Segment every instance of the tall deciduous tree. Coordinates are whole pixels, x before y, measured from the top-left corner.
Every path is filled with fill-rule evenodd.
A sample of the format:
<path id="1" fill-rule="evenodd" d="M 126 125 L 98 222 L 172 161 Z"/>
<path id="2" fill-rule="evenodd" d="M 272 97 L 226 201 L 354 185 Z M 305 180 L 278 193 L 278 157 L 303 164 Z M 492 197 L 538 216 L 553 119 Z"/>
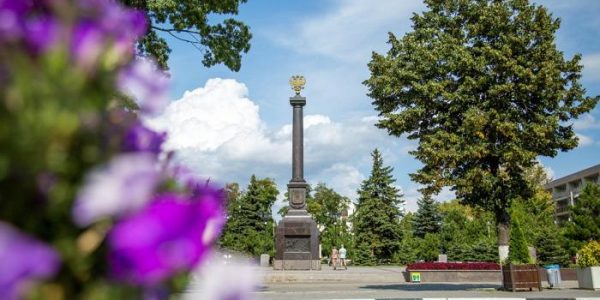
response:
<path id="1" fill-rule="evenodd" d="M 414 230 L 414 234 L 419 237 L 424 237 L 428 233 L 438 233 L 440 229 L 441 223 L 441 217 L 439 212 L 438 207 L 434 199 L 431 196 L 427 195 L 422 198 L 418 200 L 418 209 L 414 217 L 413 226 Z"/>
<path id="2" fill-rule="evenodd" d="M 391 174 L 393 170 L 390 166 L 384 167 L 382 157 L 380 151 L 376 149 L 372 153 L 373 163 L 372 170 L 369 178 L 363 181 L 358 192 L 358 203 L 352 220 L 358 263 L 361 263 L 361 258 L 369 261 L 371 256 L 380 261 L 387 261 L 391 260 L 393 255 L 398 249 L 400 245 L 401 232 L 399 223 L 402 212 L 400 208 L 404 201 L 400 192 L 394 185 L 395 180 Z"/>
<path id="3" fill-rule="evenodd" d="M 279 193 L 275 182 L 270 178 L 259 179 L 252 175 L 247 190 L 240 194 L 235 185 L 229 185 L 228 190 L 229 194 L 228 217 L 226 225 L 221 241 L 222 246 L 229 249 L 245 252 L 254 255 L 259 255 L 262 253 L 272 253 L 274 248 L 273 238 L 273 233 L 274 221 L 272 217 L 272 207 Z"/>
<path id="4" fill-rule="evenodd" d="M 309 203 L 307 200 L 307 210 L 313 217 L 318 226 L 322 229 L 320 236 L 323 254 L 327 255 L 330 253 L 333 246 L 340 248 L 340 245 L 345 242 L 346 248 L 349 244 L 349 233 L 345 223 L 341 219 L 342 212 L 348 209 L 350 202 L 348 198 L 341 195 L 332 189 L 327 187 L 324 183 L 319 183 L 314 190 L 314 194 Z"/>
<path id="5" fill-rule="evenodd" d="M 218 1 L 186 0 L 171 1 L 167 0 L 120 0 L 123 4 L 145 11 L 151 21 L 150 27 L 144 38 L 139 41 L 138 49 L 141 54 L 153 56 L 162 68 L 167 69 L 168 56 L 171 51 L 165 39 L 159 36 L 159 32 L 171 35 L 176 39 L 190 44 L 201 52 L 203 64 L 208 67 L 221 63 L 225 64 L 231 70 L 238 71 L 241 66 L 241 53 L 247 53 L 250 48 L 250 40 L 252 36 L 247 25 L 232 18 L 226 18 L 215 24 L 211 24 L 209 20 L 217 15 L 236 15 L 240 4 L 245 3 L 247 0 L 222 0 Z"/>
<path id="6" fill-rule="evenodd" d="M 378 126 L 397 136 L 407 134 L 408 138 L 419 141 L 418 148 L 411 153 L 425 165 L 410 177 L 425 186 L 424 192 L 437 193 L 444 186 L 452 186 L 457 196 L 465 203 L 481 206 L 495 213 L 499 245 L 508 246 L 510 218 L 508 211 L 512 199 L 519 197 L 527 198 L 532 192 L 523 173 L 525 168 L 532 166 L 538 156 L 555 156 L 558 150 L 564 151 L 575 148 L 578 142 L 569 121 L 594 108 L 600 97 L 587 97 L 580 83 L 581 72 L 580 55 L 567 60 L 555 44 L 555 34 L 560 25 L 560 20 L 555 18 L 542 6 L 531 4 L 526 0 L 426 0 L 427 11 L 413 16 L 413 30 L 400 39 L 390 33 L 389 38 L 390 49 L 386 55 L 374 53 L 368 66 L 372 76 L 365 81 L 374 105 L 381 117 Z"/>

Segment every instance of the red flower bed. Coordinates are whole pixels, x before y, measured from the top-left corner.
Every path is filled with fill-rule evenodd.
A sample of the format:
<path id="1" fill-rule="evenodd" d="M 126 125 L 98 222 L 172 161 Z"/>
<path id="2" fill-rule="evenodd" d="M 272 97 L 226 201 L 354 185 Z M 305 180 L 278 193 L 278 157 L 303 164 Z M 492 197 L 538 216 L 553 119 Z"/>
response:
<path id="1" fill-rule="evenodd" d="M 407 271 L 414 270 L 500 270 L 500 266 L 498 263 L 488 262 L 466 262 L 462 263 L 458 262 L 450 262 L 446 263 L 436 262 L 422 262 L 420 263 L 408 264 L 406 269 Z"/>

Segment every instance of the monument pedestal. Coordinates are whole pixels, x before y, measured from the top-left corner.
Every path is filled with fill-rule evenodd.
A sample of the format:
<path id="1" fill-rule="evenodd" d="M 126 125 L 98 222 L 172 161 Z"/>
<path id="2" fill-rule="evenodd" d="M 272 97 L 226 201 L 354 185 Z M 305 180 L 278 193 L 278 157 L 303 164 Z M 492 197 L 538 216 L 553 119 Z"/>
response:
<path id="1" fill-rule="evenodd" d="M 276 234 L 276 251 L 273 264 L 274 270 L 320 270 L 321 266 L 319 248 L 319 231 L 315 222 L 305 210 L 292 210 L 278 223 Z"/>

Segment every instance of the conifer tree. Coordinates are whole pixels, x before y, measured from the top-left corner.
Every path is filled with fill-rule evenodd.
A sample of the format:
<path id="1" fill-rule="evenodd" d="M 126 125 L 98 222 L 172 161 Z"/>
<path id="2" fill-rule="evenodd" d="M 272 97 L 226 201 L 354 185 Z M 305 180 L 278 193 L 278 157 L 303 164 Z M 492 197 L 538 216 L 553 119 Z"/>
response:
<path id="1" fill-rule="evenodd" d="M 530 258 L 527 243 L 519 222 L 513 218 L 511 226 L 511 231 L 509 247 L 509 252 L 508 261 L 512 263 L 530 263 Z"/>
<path id="2" fill-rule="evenodd" d="M 356 211 L 353 216 L 353 229 L 355 237 L 355 243 L 357 250 L 357 263 L 367 263 L 366 257 L 372 257 L 380 262 L 391 261 L 393 255 L 398 249 L 400 245 L 401 233 L 401 229 L 399 225 L 400 218 L 402 214 L 400 207 L 404 202 L 399 190 L 393 185 L 395 181 L 392 175 L 393 170 L 390 166 L 384 167 L 382 157 L 380 151 L 376 149 L 372 152 L 373 164 L 371 173 L 369 178 L 363 181 L 358 192 L 358 200 Z"/>
<path id="3" fill-rule="evenodd" d="M 553 264 L 559 264 L 562 266 L 568 266 L 569 262 L 569 256 L 566 250 L 562 246 L 563 243 L 561 241 L 562 236 L 559 231 L 556 225 L 549 227 L 545 227 L 541 230 L 541 234 L 536 243 L 537 260 L 540 265 Z"/>
<path id="4" fill-rule="evenodd" d="M 424 237 L 428 233 L 438 233 L 440 229 L 441 222 L 441 218 L 436 202 L 431 196 L 427 195 L 422 198 L 418 200 L 418 209 L 415 215 L 413 223 L 414 232 L 415 236 Z"/>
<path id="5" fill-rule="evenodd" d="M 572 246 L 576 249 L 580 247 L 584 243 L 591 240 L 600 240 L 600 186 L 592 183 L 587 183 L 584 187 L 574 205 L 571 209 L 570 214 L 571 221 L 566 224 L 566 230 L 565 235 L 571 242 Z"/>

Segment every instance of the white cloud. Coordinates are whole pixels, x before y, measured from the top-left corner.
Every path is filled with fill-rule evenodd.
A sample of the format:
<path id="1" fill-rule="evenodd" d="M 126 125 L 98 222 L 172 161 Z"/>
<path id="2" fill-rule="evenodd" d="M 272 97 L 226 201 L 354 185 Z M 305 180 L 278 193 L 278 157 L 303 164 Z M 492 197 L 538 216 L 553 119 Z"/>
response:
<path id="1" fill-rule="evenodd" d="M 598 122 L 593 115 L 589 114 L 587 114 L 574 121 L 573 126 L 574 129 L 577 130 L 593 129 L 600 128 L 600 122 Z M 600 68 L 599 71 L 600 73 Z"/>
<path id="2" fill-rule="evenodd" d="M 336 163 L 328 168 L 324 169 L 318 174 L 315 176 L 314 183 L 323 182 L 327 184 L 327 186 L 333 189 L 340 194 L 355 200 L 357 196 L 356 192 L 362 181 L 367 177 L 354 166 L 343 163 Z"/>
<path id="3" fill-rule="evenodd" d="M 582 147 L 583 147 L 594 144 L 594 140 L 590 137 L 582 134 L 577 133 L 576 135 L 579 140 L 579 146 Z"/>
<path id="4" fill-rule="evenodd" d="M 410 17 L 413 12 L 421 10 L 423 6 L 422 1 L 409 1 L 383 0 L 377 1 L 376 5 L 369 1 L 359 0 L 332 1 L 334 7 L 328 12 L 305 19 L 291 28 L 292 32 L 279 33 L 274 38 L 282 44 L 296 51 L 312 54 L 317 54 L 347 62 L 365 62 L 374 46 L 385 46 L 388 31 L 405 32 L 410 28 Z"/>
<path id="5" fill-rule="evenodd" d="M 596 80 L 600 79 L 600 53 L 595 53 L 593 54 L 589 54 L 582 57 L 582 63 L 584 67 L 583 72 L 583 80 Z"/>
<path id="6" fill-rule="evenodd" d="M 257 104 L 248 98 L 248 90 L 244 84 L 231 79 L 209 79 L 205 86 L 184 93 L 182 98 L 172 102 L 162 115 L 146 122 L 153 128 L 168 131 L 168 139 L 164 148 L 177 151 L 176 159 L 202 176 L 211 178 L 219 182 L 236 182 L 245 185 L 252 174 L 262 177 L 270 177 L 275 179 L 283 195 L 286 183 L 291 177 L 291 124 L 286 124 L 277 129 L 270 129 L 259 115 L 260 110 Z M 407 157 L 405 153 L 396 149 L 406 149 L 410 144 L 404 139 L 391 138 L 382 130 L 375 128 L 373 118 L 361 117 L 338 122 L 325 115 L 308 115 L 304 117 L 305 179 L 311 183 L 324 182 L 341 194 L 353 198 L 366 172 L 370 171 L 371 161 L 370 153 L 376 145 L 386 154 L 386 163 Z"/>

